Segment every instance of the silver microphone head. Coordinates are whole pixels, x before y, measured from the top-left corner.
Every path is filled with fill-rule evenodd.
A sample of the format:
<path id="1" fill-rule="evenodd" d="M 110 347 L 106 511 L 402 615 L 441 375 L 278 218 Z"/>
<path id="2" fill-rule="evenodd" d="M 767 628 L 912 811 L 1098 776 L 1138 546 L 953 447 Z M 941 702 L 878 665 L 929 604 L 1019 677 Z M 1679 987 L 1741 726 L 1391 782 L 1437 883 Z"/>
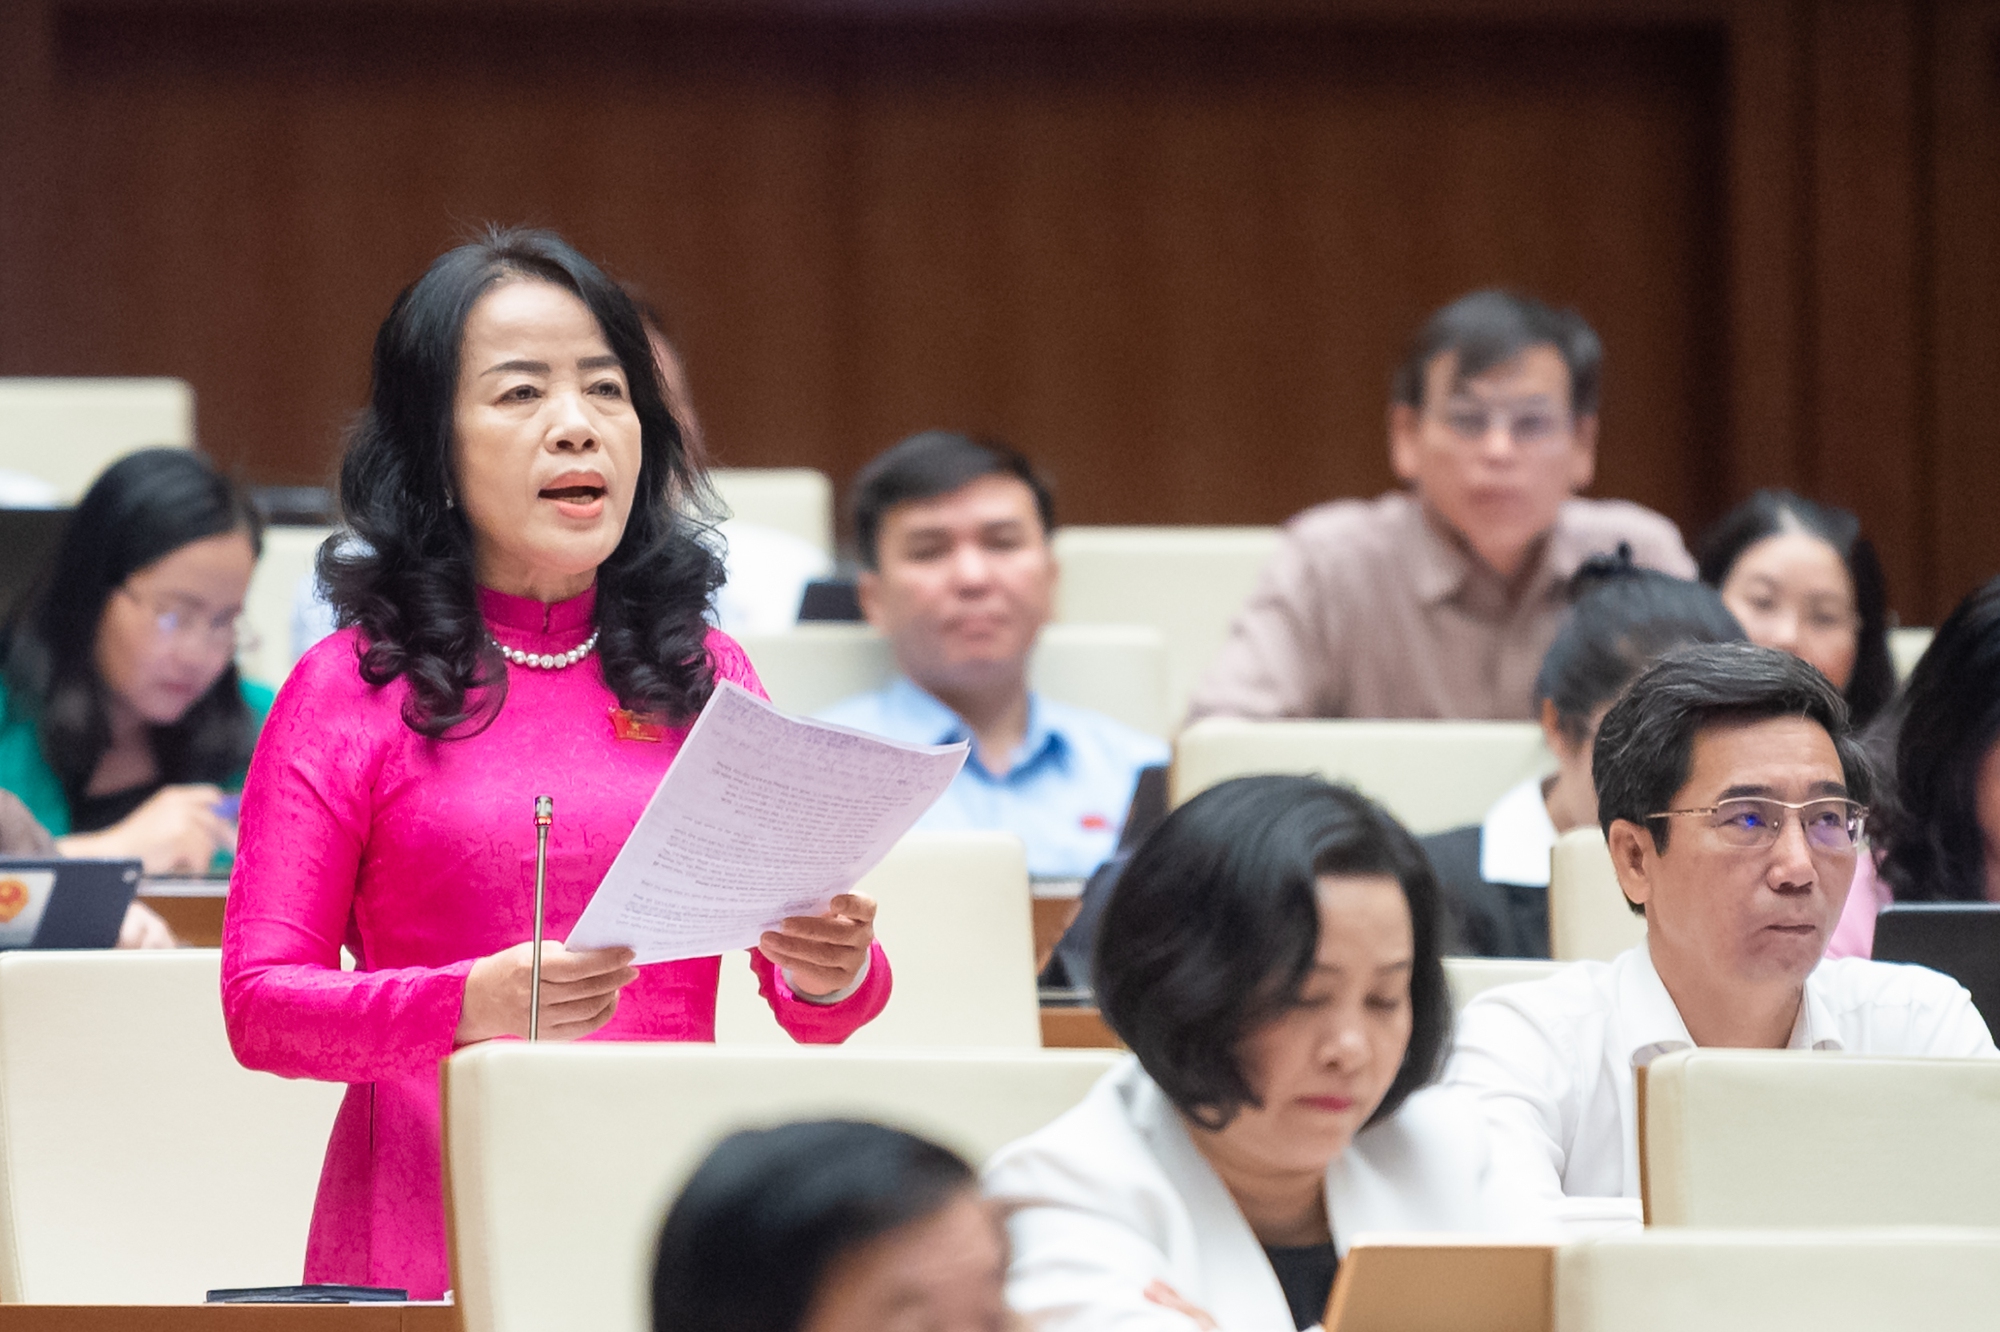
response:
<path id="1" fill-rule="evenodd" d="M 546 827 L 552 825 L 553 809 L 552 796 L 540 795 L 535 798 L 535 819 L 538 827 Z"/>

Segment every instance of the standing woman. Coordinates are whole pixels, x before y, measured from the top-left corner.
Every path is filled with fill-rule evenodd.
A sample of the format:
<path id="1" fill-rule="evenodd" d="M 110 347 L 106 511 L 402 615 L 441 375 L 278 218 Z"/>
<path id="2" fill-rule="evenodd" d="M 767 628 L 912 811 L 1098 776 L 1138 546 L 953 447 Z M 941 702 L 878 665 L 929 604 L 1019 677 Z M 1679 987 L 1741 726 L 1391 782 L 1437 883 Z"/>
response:
<path id="1" fill-rule="evenodd" d="M 306 1252 L 305 1279 L 395 1286 L 434 1299 L 449 1286 L 440 1167 L 439 1062 L 458 1045 L 527 1031 L 536 795 L 554 796 L 546 891 L 549 938 L 562 940 L 597 886 L 719 679 L 762 692 L 741 648 L 703 620 L 720 571 L 685 507 L 706 489 L 668 412 L 640 318 L 629 299 L 591 263 L 550 233 L 506 230 L 446 253 L 396 301 L 375 342 L 371 404 L 351 436 L 341 475 L 342 510 L 358 540 L 327 546 L 320 563 L 344 628 L 309 651 L 282 688 L 249 776 L 224 941 L 223 1008 L 235 1053 L 247 1067 L 350 1084 L 330 1140 Z M 550 1039 L 712 1040 L 718 957 L 633 968 L 627 949 L 570 952 L 549 944 L 542 969 L 541 1034 Z M 801 1041 L 838 1042 L 883 1008 L 891 977 L 872 932 L 873 901 L 850 893 L 822 917 L 788 919 L 749 958 L 778 1020 Z"/>
<path id="2" fill-rule="evenodd" d="M 0 710 L 0 786 L 17 795 L 66 855 L 137 858 L 149 873 L 202 873 L 234 840 L 223 811 L 224 789 L 239 786 L 272 694 L 241 679 L 235 664 L 242 606 L 261 546 L 261 523 L 245 496 L 199 454 L 165 447 L 130 454 L 108 468 L 83 496 L 36 588 L 7 628 Z M 158 918 L 141 906 L 121 942 L 172 942 Z"/>

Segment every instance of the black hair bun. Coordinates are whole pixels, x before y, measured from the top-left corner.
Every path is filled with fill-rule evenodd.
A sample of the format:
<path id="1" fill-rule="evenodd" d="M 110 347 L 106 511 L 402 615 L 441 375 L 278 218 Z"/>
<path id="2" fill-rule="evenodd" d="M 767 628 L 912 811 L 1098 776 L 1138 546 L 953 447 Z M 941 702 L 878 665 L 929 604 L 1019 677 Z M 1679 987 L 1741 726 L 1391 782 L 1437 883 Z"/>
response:
<path id="1" fill-rule="evenodd" d="M 1568 584 L 1568 593 L 1572 601 L 1578 599 L 1595 587 L 1623 580 L 1642 572 L 1635 563 L 1630 542 L 1621 541 L 1614 552 L 1596 554 L 1587 558 L 1572 575 Z"/>

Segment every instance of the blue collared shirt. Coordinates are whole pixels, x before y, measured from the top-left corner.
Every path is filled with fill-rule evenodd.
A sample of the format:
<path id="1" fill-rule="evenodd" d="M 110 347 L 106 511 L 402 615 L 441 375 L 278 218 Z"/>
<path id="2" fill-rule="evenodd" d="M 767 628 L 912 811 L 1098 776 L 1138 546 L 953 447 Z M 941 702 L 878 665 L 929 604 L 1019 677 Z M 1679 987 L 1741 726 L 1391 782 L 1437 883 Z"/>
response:
<path id="1" fill-rule="evenodd" d="M 1027 732 L 1010 768 L 996 775 L 976 747 L 954 782 L 915 826 L 928 830 L 993 830 L 1014 832 L 1025 842 L 1029 874 L 1038 877 L 1086 877 L 1114 852 L 1140 768 L 1169 761 L 1166 742 L 1099 714 L 1030 693 Z M 820 719 L 908 743 L 941 744 L 972 738 L 968 726 L 943 703 L 900 675 L 882 689 L 843 700 L 817 714 Z"/>

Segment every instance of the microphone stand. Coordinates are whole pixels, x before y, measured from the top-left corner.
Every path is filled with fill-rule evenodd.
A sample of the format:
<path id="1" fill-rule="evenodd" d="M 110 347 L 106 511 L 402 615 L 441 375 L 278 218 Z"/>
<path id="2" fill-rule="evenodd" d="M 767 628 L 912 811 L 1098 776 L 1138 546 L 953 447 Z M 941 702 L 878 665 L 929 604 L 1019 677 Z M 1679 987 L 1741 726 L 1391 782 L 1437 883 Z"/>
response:
<path id="1" fill-rule="evenodd" d="M 547 843 L 553 816 L 553 797 L 542 795 L 535 798 L 536 852 L 534 887 L 534 927 L 531 972 L 531 1001 L 527 1039 L 531 1042 L 538 1041 L 540 986 L 544 922 Z"/>

